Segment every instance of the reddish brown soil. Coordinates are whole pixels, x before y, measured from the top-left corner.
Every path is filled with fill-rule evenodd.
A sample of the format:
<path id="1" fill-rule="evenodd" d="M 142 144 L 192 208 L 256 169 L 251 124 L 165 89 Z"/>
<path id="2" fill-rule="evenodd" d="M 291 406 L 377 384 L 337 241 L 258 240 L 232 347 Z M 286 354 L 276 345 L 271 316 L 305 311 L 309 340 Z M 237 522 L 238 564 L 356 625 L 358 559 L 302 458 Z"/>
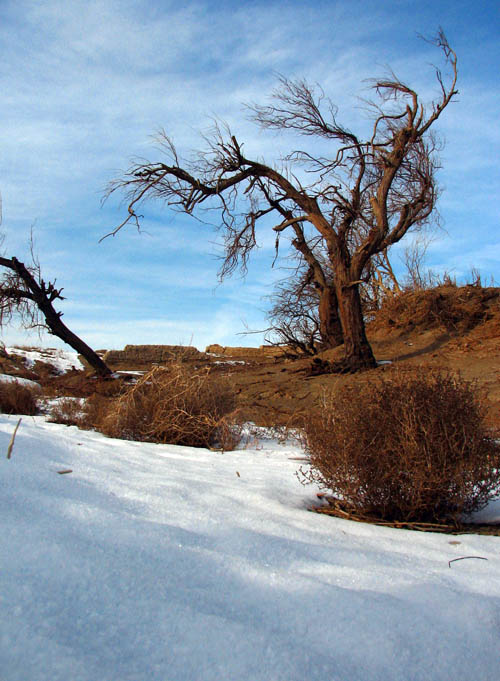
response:
<path id="1" fill-rule="evenodd" d="M 352 381 L 362 390 L 363 383 L 378 374 L 389 373 L 401 366 L 418 366 L 424 373 L 428 367 L 440 367 L 458 372 L 466 379 L 475 380 L 486 401 L 488 424 L 500 430 L 500 288 L 446 286 L 426 291 L 408 293 L 395 299 L 382 310 L 368 326 L 368 334 L 377 360 L 391 362 L 371 371 L 346 376 L 332 375 L 308 376 L 312 358 L 292 360 L 266 355 L 257 356 L 254 348 L 246 356 L 238 349 L 237 357 L 231 358 L 227 353 L 220 357 L 207 356 L 190 362 L 195 367 L 209 365 L 212 372 L 227 376 L 237 391 L 241 418 L 263 425 L 288 424 L 303 411 L 320 402 L 324 393 L 339 382 Z M 86 396 L 95 392 L 111 396 L 122 390 L 125 380 L 98 380 L 83 372 L 72 372 L 60 377 L 53 376 L 46 367 L 38 366 L 29 371 L 21 371 L 6 359 L 1 359 L 3 371 L 39 380 L 48 394 Z M 322 358 L 331 361 L 342 357 L 342 347 L 322 353 Z M 147 367 L 127 366 L 129 370 Z"/>
<path id="2" fill-rule="evenodd" d="M 312 359 L 308 358 L 293 361 L 268 359 L 258 362 L 251 359 L 244 365 L 218 365 L 220 370 L 229 375 L 238 391 L 242 414 L 260 424 L 286 423 L 295 415 L 321 400 L 323 393 L 339 382 L 353 381 L 361 385 L 378 373 L 389 373 L 399 366 L 418 366 L 424 371 L 431 366 L 459 372 L 465 379 L 475 381 L 487 404 L 487 417 L 489 425 L 500 429 L 500 289 L 486 289 L 472 286 L 462 287 L 449 286 L 418 293 L 405 294 L 379 313 L 374 321 L 368 325 L 368 336 L 378 361 L 389 361 L 393 364 L 383 364 L 377 369 L 352 376 L 333 375 L 307 376 Z M 322 358 L 330 360 L 341 359 L 342 347 L 322 354 Z"/>

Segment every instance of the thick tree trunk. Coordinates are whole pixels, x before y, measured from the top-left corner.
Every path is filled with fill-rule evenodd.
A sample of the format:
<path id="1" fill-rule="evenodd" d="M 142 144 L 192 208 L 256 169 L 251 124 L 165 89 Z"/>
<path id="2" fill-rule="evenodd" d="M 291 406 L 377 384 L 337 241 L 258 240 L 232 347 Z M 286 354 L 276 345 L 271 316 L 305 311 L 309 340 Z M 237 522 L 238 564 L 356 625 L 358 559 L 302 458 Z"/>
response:
<path id="1" fill-rule="evenodd" d="M 337 296 L 334 287 L 325 287 L 320 291 L 319 307 L 320 333 L 322 345 L 327 349 L 336 347 L 340 345 L 344 342 L 344 338 L 341 324 L 339 316 Z"/>
<path id="2" fill-rule="evenodd" d="M 353 372 L 363 369 L 373 368 L 377 366 L 376 361 L 366 335 L 361 300 L 358 285 L 349 285 L 349 281 L 342 286 L 339 281 L 337 285 L 337 294 L 344 341 L 344 357 L 338 367 L 338 371 Z"/>
<path id="3" fill-rule="evenodd" d="M 23 297 L 32 301 L 44 315 L 46 325 L 52 334 L 57 336 L 85 358 L 89 365 L 93 367 L 98 375 L 105 377 L 110 376 L 112 372 L 99 355 L 65 325 L 61 319 L 61 314 L 56 311 L 51 303 L 53 299 L 61 295 L 52 287 L 52 296 L 43 282 L 39 284 L 23 263 L 13 257 L 10 259 L 0 258 L 0 264 L 15 271 L 28 290 L 14 292 L 19 298 Z"/>

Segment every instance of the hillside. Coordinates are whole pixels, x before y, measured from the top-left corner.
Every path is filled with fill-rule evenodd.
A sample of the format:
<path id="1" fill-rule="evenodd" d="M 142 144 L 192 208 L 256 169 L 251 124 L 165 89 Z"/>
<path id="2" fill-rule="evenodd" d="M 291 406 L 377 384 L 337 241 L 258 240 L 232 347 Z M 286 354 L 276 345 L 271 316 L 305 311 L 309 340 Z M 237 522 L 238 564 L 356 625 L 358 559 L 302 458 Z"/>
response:
<path id="1" fill-rule="evenodd" d="M 430 290 L 407 293 L 394 299 L 375 315 L 366 329 L 380 367 L 375 370 L 355 375 L 342 376 L 327 374 L 311 376 L 313 360 L 309 357 L 293 360 L 288 359 L 275 348 L 231 348 L 211 345 L 204 354 L 195 349 L 176 346 L 127 346 L 124 351 L 109 351 L 105 356 L 113 369 L 123 371 L 145 371 L 154 364 L 179 359 L 197 368 L 207 366 L 212 372 L 229 377 L 238 394 L 238 405 L 242 418 L 263 425 L 287 424 L 296 415 L 320 400 L 325 390 L 340 382 L 354 382 L 362 388 L 363 382 L 382 372 L 389 373 L 397 367 L 440 367 L 460 372 L 466 379 L 475 381 L 487 400 L 489 425 L 500 429 L 500 289 L 475 286 L 443 286 Z M 26 362 L 26 350 L 20 352 L 12 349 L 8 356 L 0 357 L 0 366 L 3 373 L 12 374 L 39 381 L 47 392 L 54 395 L 88 396 L 95 391 L 105 394 L 115 393 L 121 387 L 89 379 L 87 373 L 72 371 L 61 375 L 50 356 Z M 321 361 L 328 362 L 341 357 L 342 347 L 320 354 Z"/>
<path id="2" fill-rule="evenodd" d="M 286 422 L 291 416 L 321 399 L 322 393 L 334 383 L 349 381 L 361 384 L 378 372 L 391 372 L 396 367 L 414 366 L 427 367 L 440 367 L 460 372 L 466 379 L 476 381 L 487 399 L 489 424 L 500 428 L 500 288 L 462 287 L 449 286 L 400 296 L 380 311 L 368 325 L 367 332 L 377 360 L 382 363 L 378 369 L 353 376 L 326 375 L 309 376 L 312 359 L 307 358 L 291 361 L 286 359 L 237 355 L 239 363 L 218 365 L 218 371 L 229 374 L 239 392 L 240 404 L 246 415 L 259 423 L 270 425 L 274 422 Z M 329 361 L 341 358 L 342 348 L 322 353 L 322 360 Z"/>

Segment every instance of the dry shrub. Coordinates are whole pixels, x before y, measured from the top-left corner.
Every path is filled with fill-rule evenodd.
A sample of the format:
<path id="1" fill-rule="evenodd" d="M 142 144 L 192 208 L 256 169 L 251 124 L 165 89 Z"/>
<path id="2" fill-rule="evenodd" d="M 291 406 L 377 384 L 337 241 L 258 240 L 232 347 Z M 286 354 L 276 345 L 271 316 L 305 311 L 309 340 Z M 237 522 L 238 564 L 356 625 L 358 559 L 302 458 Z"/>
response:
<path id="1" fill-rule="evenodd" d="M 488 433 L 484 424 L 485 407 L 478 395 L 475 385 L 447 372 L 417 368 L 397 371 L 386 376 L 369 379 L 364 386 L 349 384 L 341 386 L 325 398 L 323 409 L 309 416 L 304 427 L 306 448 L 310 456 L 311 467 L 305 477 L 334 492 L 349 512 L 369 515 L 386 520 L 431 522 L 458 521 L 460 516 L 481 509 L 492 498 L 500 494 L 500 446 Z"/>
<path id="2" fill-rule="evenodd" d="M 48 421 L 66 425 L 74 425 L 81 429 L 85 430 L 100 429 L 100 425 L 104 418 L 108 416 L 112 402 L 111 398 L 96 393 L 87 398 L 64 397 L 58 399 L 57 403 L 52 406 L 49 413 Z"/>
<path id="3" fill-rule="evenodd" d="M 101 430 L 100 425 L 108 414 L 113 400 L 98 393 L 95 393 L 86 399 L 83 411 L 83 416 L 78 426 L 83 429 L 94 429 Z"/>
<path id="4" fill-rule="evenodd" d="M 44 394 L 53 397 L 72 397 L 87 398 L 94 394 L 97 394 L 109 397 L 117 396 L 123 392 L 123 385 L 127 382 L 125 377 L 102 378 L 87 374 L 82 371 L 71 371 L 58 376 L 50 377 L 44 380 Z"/>
<path id="5" fill-rule="evenodd" d="M 13 414 L 33 415 L 37 413 L 38 409 L 37 402 L 37 398 L 40 394 L 40 389 L 33 386 L 23 384 L 16 381 L 11 382 L 0 382 L 0 413 Z"/>
<path id="6" fill-rule="evenodd" d="M 227 450 L 235 447 L 239 440 L 238 428 L 230 421 L 230 414 L 235 410 L 235 395 L 227 383 L 220 379 L 213 379 L 207 370 L 194 371 L 179 362 L 165 367 L 156 367 L 141 378 L 118 398 L 107 400 L 94 398 L 88 401 L 87 420 L 94 423 L 98 430 L 109 436 L 123 439 L 201 447 L 215 447 Z"/>
<path id="7" fill-rule="evenodd" d="M 410 290 L 396 296 L 388 297 L 381 309 L 376 312 L 370 327 L 372 333 L 378 331 L 384 333 L 391 330 L 403 333 L 417 329 L 422 330 L 441 328 L 451 334 L 467 332 L 490 318 L 499 305 L 500 295 L 499 289 L 470 285 L 460 287 L 449 283 L 434 288 Z"/>
<path id="8" fill-rule="evenodd" d="M 80 398 L 60 398 L 50 409 L 49 415 L 47 420 L 50 422 L 67 425 L 74 425 L 80 427 L 84 424 L 86 416 L 85 406 Z"/>

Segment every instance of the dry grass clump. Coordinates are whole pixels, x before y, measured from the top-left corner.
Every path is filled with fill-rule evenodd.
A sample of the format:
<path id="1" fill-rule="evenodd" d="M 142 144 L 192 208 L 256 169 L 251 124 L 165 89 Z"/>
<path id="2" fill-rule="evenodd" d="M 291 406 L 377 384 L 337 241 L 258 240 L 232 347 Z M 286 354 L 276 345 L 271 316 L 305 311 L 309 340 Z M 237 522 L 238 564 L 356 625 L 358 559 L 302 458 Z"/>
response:
<path id="1" fill-rule="evenodd" d="M 461 515 L 482 509 L 490 499 L 500 494 L 500 446 L 488 433 L 484 424 L 484 407 L 473 384 L 449 373 L 437 370 L 401 369 L 391 375 L 370 379 L 359 392 L 359 385 L 343 385 L 326 397 L 321 411 L 310 414 L 305 423 L 305 446 L 310 456 L 311 468 L 304 477 L 332 491 L 349 512 L 368 515 L 389 521 L 436 522 L 458 522 Z"/>
<path id="2" fill-rule="evenodd" d="M 37 399 L 40 393 L 40 389 L 33 386 L 23 384 L 16 381 L 10 382 L 0 382 L 0 413 L 13 414 L 33 415 L 38 412 Z"/>
<path id="3" fill-rule="evenodd" d="M 467 332 L 491 317 L 494 309 L 498 309 L 500 298 L 500 291 L 496 288 L 485 288 L 481 286 L 471 285 L 459 287 L 450 282 L 433 288 L 409 290 L 399 295 L 387 298 L 383 306 L 375 314 L 374 320 L 369 324 L 372 332 L 385 332 L 390 329 L 406 332 L 416 329 L 424 330 L 434 328 L 441 328 L 451 334 Z"/>
<path id="4" fill-rule="evenodd" d="M 201 447 L 233 449 L 240 439 L 238 428 L 231 422 L 230 415 L 235 409 L 235 396 L 228 384 L 220 379 L 213 379 L 207 370 L 194 371 L 179 362 L 165 367 L 156 367 L 144 376 L 134 385 L 128 388 L 120 397 L 110 400 L 94 398 L 88 401 L 87 422 L 93 422 L 98 430 L 109 436 L 123 439 Z"/>
<path id="5" fill-rule="evenodd" d="M 48 419 L 49 422 L 67 425 L 69 426 L 74 425 L 80 427 L 84 427 L 86 419 L 86 409 L 82 399 L 70 397 L 68 398 L 60 398 L 50 409 Z"/>
<path id="6" fill-rule="evenodd" d="M 52 405 L 49 412 L 48 421 L 69 426 L 74 425 L 83 430 L 101 429 L 100 425 L 105 417 L 107 417 L 110 409 L 112 400 L 98 393 L 95 393 L 87 398 L 64 397 L 58 399 L 56 403 Z"/>
<path id="7" fill-rule="evenodd" d="M 49 377 L 44 380 L 44 394 L 51 397 L 73 397 L 86 398 L 96 394 L 108 397 L 115 397 L 119 395 L 123 392 L 123 387 L 126 382 L 126 378 L 102 378 L 88 374 L 82 371 L 70 371 L 62 375 Z"/>

